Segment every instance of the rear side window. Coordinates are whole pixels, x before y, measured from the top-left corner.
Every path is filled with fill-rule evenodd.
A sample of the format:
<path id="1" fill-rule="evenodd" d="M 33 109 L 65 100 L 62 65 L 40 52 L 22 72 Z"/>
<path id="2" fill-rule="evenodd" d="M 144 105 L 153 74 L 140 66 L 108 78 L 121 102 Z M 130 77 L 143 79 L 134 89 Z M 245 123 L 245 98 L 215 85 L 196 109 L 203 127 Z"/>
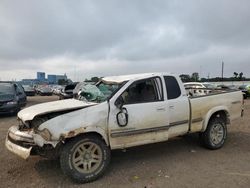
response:
<path id="1" fill-rule="evenodd" d="M 169 100 L 172 99 L 178 98 L 181 94 L 181 91 L 178 83 L 175 77 L 171 76 L 164 76 L 167 92 L 167 96 Z"/>
<path id="2" fill-rule="evenodd" d="M 24 94 L 24 90 L 22 86 L 18 84 L 16 86 L 18 87 L 16 89 L 17 93 L 21 93 Z"/>

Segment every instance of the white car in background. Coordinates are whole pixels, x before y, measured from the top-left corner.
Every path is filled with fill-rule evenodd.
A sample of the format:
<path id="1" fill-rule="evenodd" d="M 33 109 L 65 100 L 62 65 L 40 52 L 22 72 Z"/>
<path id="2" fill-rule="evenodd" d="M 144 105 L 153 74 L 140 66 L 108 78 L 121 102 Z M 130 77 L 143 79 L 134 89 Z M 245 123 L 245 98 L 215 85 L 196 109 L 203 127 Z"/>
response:
<path id="1" fill-rule="evenodd" d="M 197 82 L 187 82 L 189 83 L 184 83 L 184 86 L 188 95 L 193 96 L 198 96 L 205 95 L 209 93 L 209 89 L 208 91 L 205 86 L 201 83 Z"/>

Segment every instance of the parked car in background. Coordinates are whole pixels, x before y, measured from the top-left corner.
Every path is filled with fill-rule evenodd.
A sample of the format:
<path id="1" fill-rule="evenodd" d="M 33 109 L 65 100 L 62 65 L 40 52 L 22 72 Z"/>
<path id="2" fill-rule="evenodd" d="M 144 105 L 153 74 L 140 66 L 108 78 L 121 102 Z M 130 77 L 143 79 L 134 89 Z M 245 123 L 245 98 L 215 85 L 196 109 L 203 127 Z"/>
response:
<path id="1" fill-rule="evenodd" d="M 75 83 L 69 84 L 65 86 L 65 87 L 61 92 L 59 95 L 59 98 L 60 100 L 65 99 L 73 98 L 73 91 L 78 83 L 77 82 Z"/>
<path id="2" fill-rule="evenodd" d="M 36 92 L 34 88 L 28 85 L 22 85 L 22 86 L 24 89 L 26 96 L 35 96 Z"/>
<path id="3" fill-rule="evenodd" d="M 38 91 L 38 94 L 42 96 L 50 96 L 54 93 L 52 93 L 52 89 L 50 87 L 46 86 L 42 87 L 40 87 Z"/>
<path id="4" fill-rule="evenodd" d="M 17 84 L 18 83 L 6 82 L 0 82 L 0 114 L 12 113 L 16 113 L 17 112 L 21 109 L 21 107 L 25 106 L 27 101 L 26 95 L 21 85 Z"/>
<path id="5" fill-rule="evenodd" d="M 79 93 L 79 91 L 80 93 L 86 84 L 87 86 L 87 83 L 85 82 L 79 82 L 73 90 L 73 98 L 77 98 Z"/>
<path id="6" fill-rule="evenodd" d="M 240 87 L 239 85 L 239 89 L 243 92 L 244 99 L 247 99 L 245 98 L 250 97 L 250 85 L 241 85 Z"/>
<path id="7" fill-rule="evenodd" d="M 205 82 L 201 84 L 203 84 L 203 86 L 204 86 L 208 89 L 216 89 L 218 87 L 216 85 L 211 83 Z"/>
<path id="8" fill-rule="evenodd" d="M 228 90 L 232 89 L 236 90 L 235 89 L 237 90 L 238 89 L 237 86 L 233 85 L 229 85 L 219 84 L 221 85 L 217 85 L 217 89 L 230 89 Z"/>
<path id="9" fill-rule="evenodd" d="M 184 86 L 188 95 L 192 96 L 196 96 L 205 95 L 209 92 L 203 84 L 198 82 L 188 82 L 183 84 L 185 85 Z"/>
<path id="10" fill-rule="evenodd" d="M 65 87 L 66 86 L 56 85 L 55 85 L 52 90 L 53 94 L 57 95 L 61 95 L 60 94 Z"/>

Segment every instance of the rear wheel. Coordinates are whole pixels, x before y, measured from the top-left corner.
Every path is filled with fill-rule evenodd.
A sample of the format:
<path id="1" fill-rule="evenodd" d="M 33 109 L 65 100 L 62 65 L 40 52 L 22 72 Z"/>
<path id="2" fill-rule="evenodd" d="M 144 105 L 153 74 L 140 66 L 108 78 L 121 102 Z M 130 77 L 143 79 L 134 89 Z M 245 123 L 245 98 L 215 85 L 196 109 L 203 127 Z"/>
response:
<path id="1" fill-rule="evenodd" d="M 211 119 L 207 127 L 206 131 L 200 134 L 200 138 L 202 142 L 202 143 L 206 148 L 214 150 L 217 149 L 221 148 L 224 144 L 227 136 L 227 130 L 226 123 L 224 119 L 220 117 L 216 117 L 216 118 Z"/>
<path id="2" fill-rule="evenodd" d="M 67 143 L 62 150 L 60 158 L 61 167 L 64 173 L 70 177 L 73 180 L 79 183 L 84 183 L 93 181 L 102 175 L 108 166 L 110 161 L 110 151 L 109 147 L 105 144 L 103 140 L 96 136 L 86 135 L 87 136 L 75 138 Z"/>

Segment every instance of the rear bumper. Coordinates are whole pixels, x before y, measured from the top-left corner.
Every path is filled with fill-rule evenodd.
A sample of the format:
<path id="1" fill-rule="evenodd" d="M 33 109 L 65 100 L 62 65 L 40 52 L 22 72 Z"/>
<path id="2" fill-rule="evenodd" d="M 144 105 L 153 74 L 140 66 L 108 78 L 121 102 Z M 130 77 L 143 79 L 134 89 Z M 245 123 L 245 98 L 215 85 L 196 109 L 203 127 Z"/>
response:
<path id="1" fill-rule="evenodd" d="M 13 153 L 24 159 L 27 159 L 30 155 L 32 148 L 33 144 L 34 146 L 34 141 L 32 136 L 26 132 L 23 132 L 19 131 L 17 126 L 11 126 L 9 130 L 5 141 L 5 145 L 8 150 Z"/>

